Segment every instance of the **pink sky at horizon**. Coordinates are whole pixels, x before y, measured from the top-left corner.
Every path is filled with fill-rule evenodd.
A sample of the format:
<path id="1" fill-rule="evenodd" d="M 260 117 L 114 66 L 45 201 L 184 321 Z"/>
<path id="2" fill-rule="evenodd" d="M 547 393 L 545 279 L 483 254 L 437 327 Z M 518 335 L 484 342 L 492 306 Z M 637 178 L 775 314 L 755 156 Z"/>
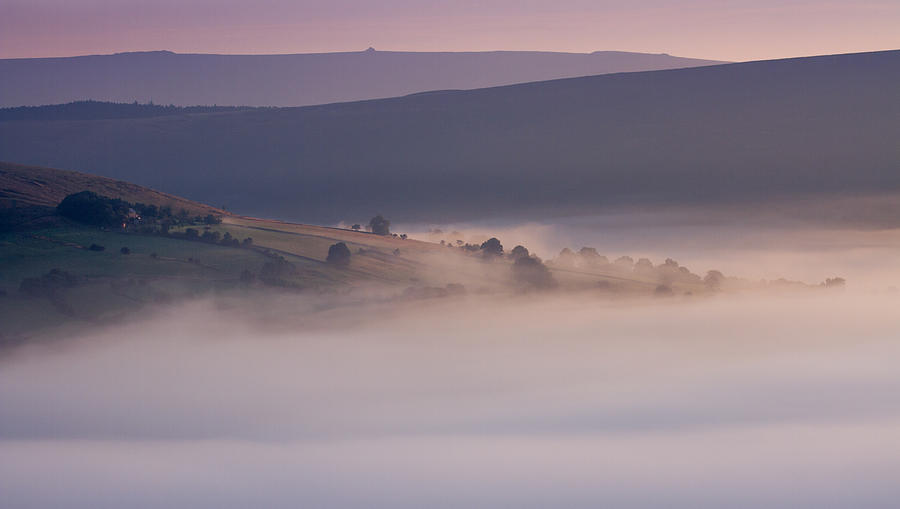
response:
<path id="1" fill-rule="evenodd" d="M 581 52 L 619 50 L 738 61 L 900 48 L 900 2 L 884 0 L 835 1 L 777 0 L 646 0 L 640 3 L 603 0 L 559 0 L 552 2 L 533 0 L 446 1 L 384 0 L 378 3 L 360 0 L 260 0 L 252 3 L 234 0 L 8 0 L 0 4 L 0 58 L 66 56 L 164 49 L 182 53 L 254 54 L 359 51 L 371 45 L 381 50 L 430 51 L 532 50 Z"/>

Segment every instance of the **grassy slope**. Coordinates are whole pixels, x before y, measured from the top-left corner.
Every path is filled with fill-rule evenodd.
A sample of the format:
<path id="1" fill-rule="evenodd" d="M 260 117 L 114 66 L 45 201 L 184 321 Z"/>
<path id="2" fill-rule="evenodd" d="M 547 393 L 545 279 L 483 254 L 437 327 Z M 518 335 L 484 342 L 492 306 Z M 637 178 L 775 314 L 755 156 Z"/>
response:
<path id="1" fill-rule="evenodd" d="M 442 287 L 451 283 L 464 284 L 470 291 L 504 292 L 512 290 L 511 260 L 504 258 L 488 263 L 479 254 L 433 243 L 341 229 L 238 216 L 224 214 L 223 223 L 205 228 L 240 239 L 252 237 L 253 247 L 232 247 L 174 237 L 109 231 L 62 221 L 35 229 L 0 234 L 0 340 L 24 337 L 38 329 L 66 323 L 101 323 L 141 309 L 145 304 L 219 292 L 244 292 L 265 287 L 259 281 L 249 284 L 240 280 L 244 271 L 259 275 L 264 265 L 278 255 L 292 264 L 294 271 L 280 277 L 280 285 L 315 292 L 349 291 L 376 287 L 389 295 L 399 295 L 409 287 Z M 15 203 L 51 206 L 68 193 L 89 189 L 135 201 L 178 204 L 195 213 L 218 210 L 120 181 L 73 172 L 2 164 L 3 189 L 16 187 Z M 611 267 L 590 269 L 553 269 L 554 276 L 566 289 L 596 289 L 598 281 L 606 281 L 617 293 L 650 293 L 660 283 L 655 278 L 616 271 Z M 60 291 L 61 300 L 24 297 L 18 290 L 23 279 L 43 276 L 56 268 L 80 277 L 78 286 Z M 348 268 L 339 268 L 325 262 L 330 245 L 345 242 L 353 253 Z M 676 293 L 704 291 L 701 284 L 675 283 Z M 87 249 L 92 243 L 106 247 L 100 252 Z M 130 255 L 120 254 L 121 247 L 129 247 Z"/>

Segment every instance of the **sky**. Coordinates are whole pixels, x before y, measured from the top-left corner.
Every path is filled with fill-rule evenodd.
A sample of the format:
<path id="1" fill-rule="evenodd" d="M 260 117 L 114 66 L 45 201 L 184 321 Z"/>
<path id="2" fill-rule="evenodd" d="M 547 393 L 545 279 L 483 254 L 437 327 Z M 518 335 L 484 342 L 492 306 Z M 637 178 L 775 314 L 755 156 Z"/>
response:
<path id="1" fill-rule="evenodd" d="M 164 49 L 184 53 L 260 54 L 359 51 L 371 46 L 381 50 L 432 51 L 531 50 L 582 52 L 620 50 L 737 61 L 900 48 L 900 0 L 687 0 L 681 1 L 547 0 L 256 0 L 5 0 L 0 3 L 0 58 L 64 56 Z"/>

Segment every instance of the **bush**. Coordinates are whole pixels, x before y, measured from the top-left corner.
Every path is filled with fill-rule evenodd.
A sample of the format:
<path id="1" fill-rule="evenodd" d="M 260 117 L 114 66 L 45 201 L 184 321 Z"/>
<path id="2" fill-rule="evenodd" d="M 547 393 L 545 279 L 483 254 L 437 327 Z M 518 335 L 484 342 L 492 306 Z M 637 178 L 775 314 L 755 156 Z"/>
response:
<path id="1" fill-rule="evenodd" d="M 203 241 L 211 243 L 218 243 L 221 236 L 219 232 L 211 231 L 205 231 L 200 238 Z"/>
<path id="2" fill-rule="evenodd" d="M 122 246 L 120 250 L 120 254 L 125 255 L 129 255 L 131 252 L 131 250 L 127 247 Z"/>
<path id="3" fill-rule="evenodd" d="M 294 265 L 281 256 L 275 255 L 272 260 L 265 263 L 259 273 L 259 279 L 267 284 L 274 285 L 278 285 L 281 278 L 290 276 L 296 273 L 296 269 Z"/>
<path id="4" fill-rule="evenodd" d="M 98 251 L 96 252 L 104 251 L 105 247 L 101 245 L 95 244 L 91 244 L 88 249 L 92 251 Z"/>
<path id="5" fill-rule="evenodd" d="M 845 279 L 841 277 L 836 277 L 834 278 L 827 278 L 823 284 L 827 288 L 841 288 L 845 287 L 846 283 Z"/>
<path id="6" fill-rule="evenodd" d="M 654 294 L 659 297 L 668 297 L 674 294 L 673 289 L 666 285 L 659 285 L 654 289 Z"/>
<path id="7" fill-rule="evenodd" d="M 326 260 L 330 264 L 338 266 L 345 266 L 349 265 L 351 254 L 350 250 L 344 242 L 340 242 L 330 246 Z"/>

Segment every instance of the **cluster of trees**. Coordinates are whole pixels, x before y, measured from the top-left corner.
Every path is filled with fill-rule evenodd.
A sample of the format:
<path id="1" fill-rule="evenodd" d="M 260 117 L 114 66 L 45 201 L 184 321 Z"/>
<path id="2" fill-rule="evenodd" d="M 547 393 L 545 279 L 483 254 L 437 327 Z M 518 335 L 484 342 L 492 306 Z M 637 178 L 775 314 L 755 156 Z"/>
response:
<path id="1" fill-rule="evenodd" d="M 527 248 L 521 245 L 516 246 L 505 256 L 502 242 L 494 236 L 479 245 L 480 254 L 487 260 L 492 260 L 506 257 L 513 260 L 512 273 L 515 282 L 521 290 L 545 290 L 555 288 L 557 283 L 549 269 L 540 258 L 531 254 Z M 467 249 L 468 244 L 464 244 L 462 248 Z"/>
<path id="2" fill-rule="evenodd" d="M 253 245 L 253 238 L 247 237 L 242 240 L 234 237 L 228 232 L 221 234 L 217 231 L 207 229 L 202 232 L 194 228 L 188 228 L 182 233 L 170 233 L 167 235 L 194 241 L 198 241 L 232 247 L 249 247 Z"/>
<path id="3" fill-rule="evenodd" d="M 532 289 L 543 290 L 555 288 L 557 284 L 550 271 L 546 266 L 539 258 L 532 256 L 520 256 L 515 261 L 513 265 L 513 276 L 516 282 L 527 289 Z"/>
<path id="4" fill-rule="evenodd" d="M 92 100 L 83 100 L 63 104 L 39 106 L 24 106 L 0 109 L 0 121 L 15 121 L 80 120 L 151 117 L 192 113 L 200 113 L 247 110 L 252 107 L 220 106 L 193 106 L 157 105 L 150 101 L 144 105 L 135 101 L 131 103 L 108 102 Z"/>
<path id="5" fill-rule="evenodd" d="M 636 261 L 628 256 L 622 256 L 611 262 L 607 257 L 599 254 L 595 248 L 583 247 L 577 253 L 568 248 L 563 249 L 556 258 L 551 261 L 552 266 L 567 268 L 587 269 L 598 268 L 611 270 L 624 274 L 629 273 L 655 279 L 667 285 L 675 282 L 694 283 L 702 282 L 712 289 L 718 289 L 726 278 L 719 271 L 710 271 L 705 279 L 693 273 L 686 267 L 682 266 L 675 260 L 668 258 L 661 264 L 655 265 L 647 258 L 640 258 Z"/>
<path id="6" fill-rule="evenodd" d="M 83 191 L 66 196 L 57 207 L 57 212 L 62 216 L 75 221 L 95 226 L 112 227 L 120 226 L 127 221 L 131 204 L 122 200 L 105 197 L 89 191 Z"/>
<path id="7" fill-rule="evenodd" d="M 58 214 L 74 221 L 90 225 L 111 228 L 119 228 L 132 225 L 139 226 L 144 233 L 152 233 L 158 231 L 167 232 L 171 226 L 190 224 L 199 224 L 212 225 L 221 223 L 221 217 L 212 214 L 191 217 L 187 210 L 181 209 L 176 215 L 170 206 L 159 206 L 152 204 L 132 203 L 116 198 L 112 198 L 89 191 L 83 191 L 66 196 L 57 207 Z"/>

